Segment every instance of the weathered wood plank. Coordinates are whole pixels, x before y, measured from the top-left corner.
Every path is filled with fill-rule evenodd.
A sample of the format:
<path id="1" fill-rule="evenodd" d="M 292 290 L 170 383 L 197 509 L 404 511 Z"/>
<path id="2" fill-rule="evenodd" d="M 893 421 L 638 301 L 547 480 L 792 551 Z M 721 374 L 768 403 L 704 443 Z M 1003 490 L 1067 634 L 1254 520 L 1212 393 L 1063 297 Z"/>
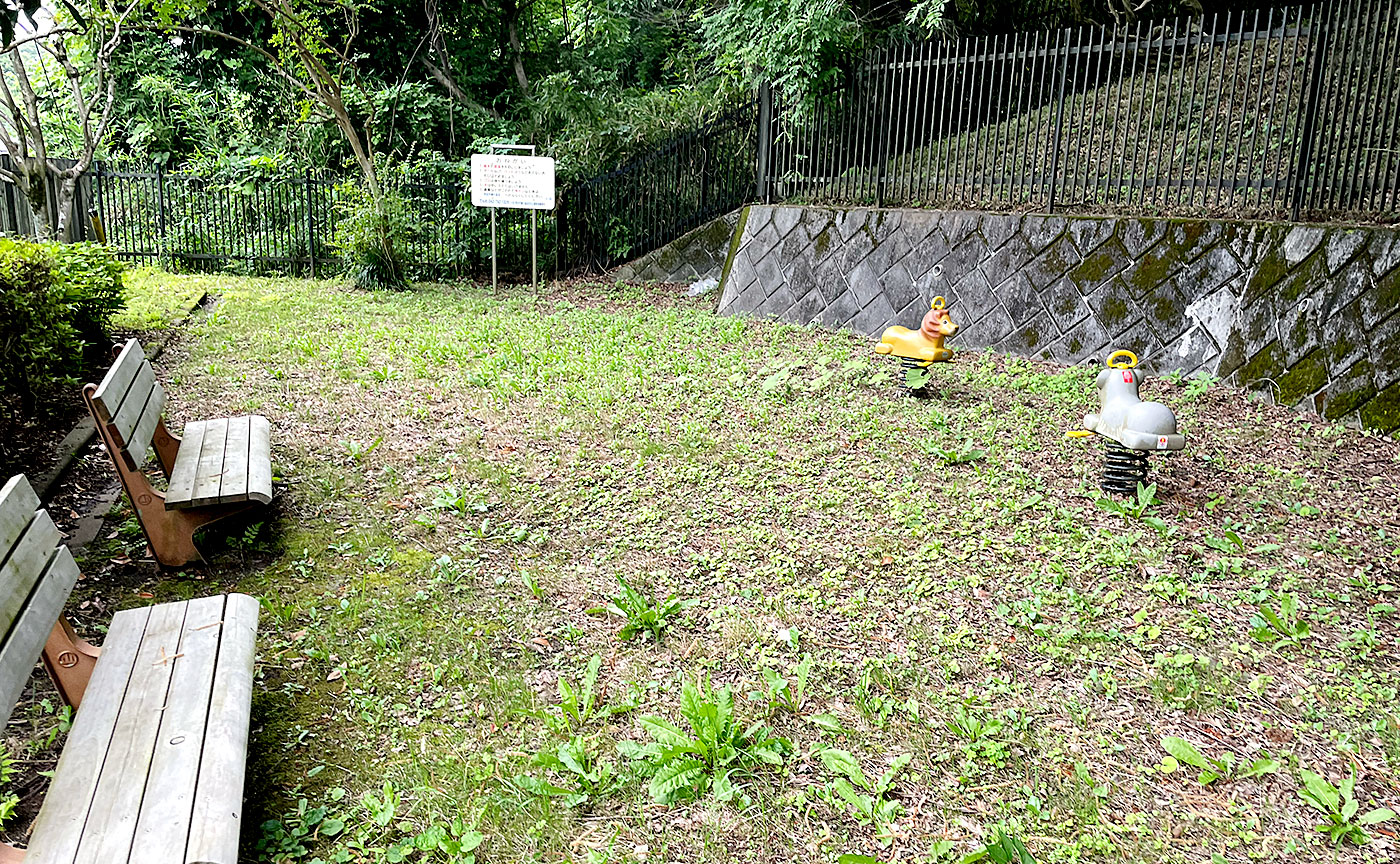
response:
<path id="1" fill-rule="evenodd" d="M 217 743 L 205 740 L 211 701 L 225 612 L 224 595 L 189 600 L 165 709 L 160 718 L 149 775 L 141 778 L 146 783 L 129 860 L 146 864 L 186 864 L 184 851 L 190 835 L 197 781 L 201 775 L 201 753 Z M 221 861 L 209 858 L 191 858 L 195 861 Z"/>
<path id="2" fill-rule="evenodd" d="M 67 547 L 59 546 L 57 553 L 49 561 L 19 620 L 9 633 L 0 649 L 0 729 L 4 727 L 28 681 L 56 620 L 62 615 L 63 608 L 80 573 Z"/>
<path id="3" fill-rule="evenodd" d="M 206 421 L 196 421 L 186 425 L 166 493 L 166 509 L 173 509 L 178 505 L 185 505 L 192 499 L 201 450 L 206 426 Z"/>
<path id="4" fill-rule="evenodd" d="M 200 506 L 216 503 L 219 499 L 228 423 L 227 418 L 207 421 L 197 469 L 194 489 L 191 499 L 191 506 Z"/>
<path id="5" fill-rule="evenodd" d="M 266 504 L 271 502 L 273 490 L 270 457 L 270 423 L 266 417 L 255 415 L 250 417 L 249 467 L 247 493 L 248 499 Z"/>
<path id="6" fill-rule="evenodd" d="M 111 423 L 117 437 L 123 446 L 129 445 L 136 426 L 157 385 L 153 368 L 144 361 L 119 407 L 113 408 L 114 413 Z M 110 409 L 112 403 L 107 403 Z"/>
<path id="7" fill-rule="evenodd" d="M 188 602 L 162 604 L 152 608 L 131 670 L 131 674 L 106 753 L 73 864 L 111 864 L 128 860 L 148 771 L 154 753 L 161 713 L 165 710 Z M 72 749 L 71 741 L 64 749 L 65 758 Z M 86 697 L 79 719 L 87 711 Z M 98 664 L 99 673 L 105 660 Z"/>
<path id="8" fill-rule="evenodd" d="M 0 562 L 4 561 L 11 549 L 28 526 L 41 503 L 26 477 L 21 473 L 10 478 L 0 490 Z"/>
<path id="9" fill-rule="evenodd" d="M 155 383 L 152 391 L 127 445 L 128 452 L 138 470 L 144 465 L 148 456 L 155 430 L 163 412 L 166 399 L 164 391 L 159 383 Z"/>
<path id="10" fill-rule="evenodd" d="M 100 419 L 107 422 L 111 422 L 113 415 L 124 399 L 141 365 L 146 362 L 145 352 L 137 339 L 133 338 L 126 343 L 116 361 L 104 377 L 93 397 Z"/>
<path id="11" fill-rule="evenodd" d="M 61 539 L 60 533 L 46 511 L 38 510 L 32 519 L 28 528 L 13 548 L 8 558 L 0 569 L 0 634 L 8 634 L 16 625 L 34 587 L 52 559 Z M 43 624 L 45 634 L 52 626 L 56 616 Z"/>
<path id="12" fill-rule="evenodd" d="M 227 598 L 217 667 L 215 671 L 206 736 L 194 806 L 186 861 L 194 862 L 234 862 L 237 858 L 243 787 L 245 779 L 259 605 L 257 600 L 247 595 L 231 594 Z"/>
<path id="13" fill-rule="evenodd" d="M 219 499 L 221 503 L 235 503 L 247 500 L 249 473 L 250 425 L 251 417 L 246 415 L 229 419 L 227 436 L 225 448 Z"/>
<path id="14" fill-rule="evenodd" d="M 114 618 L 104 641 L 103 653 L 83 698 L 83 704 L 70 731 L 42 808 L 34 824 L 25 864 L 72 864 L 102 772 L 112 735 L 130 681 L 152 606 L 119 612 Z"/>

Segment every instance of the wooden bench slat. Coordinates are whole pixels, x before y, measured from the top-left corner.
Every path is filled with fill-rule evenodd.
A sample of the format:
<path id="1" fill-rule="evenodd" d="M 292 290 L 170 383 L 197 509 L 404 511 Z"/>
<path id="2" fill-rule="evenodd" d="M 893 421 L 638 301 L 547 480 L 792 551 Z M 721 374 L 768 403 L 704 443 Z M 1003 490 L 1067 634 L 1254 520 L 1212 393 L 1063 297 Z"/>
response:
<path id="1" fill-rule="evenodd" d="M 219 499 L 220 503 L 233 503 L 247 500 L 249 472 L 250 416 L 246 415 L 229 419 L 223 463 Z"/>
<path id="2" fill-rule="evenodd" d="M 105 748 L 106 755 L 73 864 L 109 864 L 126 861 L 134 836 L 146 776 L 154 753 L 158 728 L 157 713 L 166 707 L 182 627 L 189 603 L 179 602 L 155 606 L 150 611 L 110 739 Z M 78 716 L 86 713 L 89 696 L 85 696 L 83 709 Z M 64 747 L 65 757 L 72 749 L 71 742 Z"/>
<path id="3" fill-rule="evenodd" d="M 154 433 L 164 411 L 166 397 L 163 389 L 159 383 L 155 383 L 147 402 L 134 428 L 128 446 L 128 453 L 132 458 L 136 467 L 141 468 L 148 458 Z"/>
<path id="4" fill-rule="evenodd" d="M 0 567 L 0 638 L 6 638 L 16 624 L 35 586 L 54 555 L 56 546 L 61 542 L 61 534 L 46 511 L 40 510 L 34 514 L 26 531 L 13 548 L 4 565 Z"/>
<path id="5" fill-rule="evenodd" d="M 253 415 L 250 419 L 249 469 L 248 473 L 247 496 L 249 500 L 255 500 L 265 504 L 271 503 L 273 494 L 270 454 L 270 423 L 267 418 L 259 415 Z"/>
<path id="6" fill-rule="evenodd" d="M 125 344 L 116 361 L 98 386 L 93 398 L 98 410 L 100 420 L 110 422 L 126 396 L 138 371 L 146 361 L 145 353 L 138 340 L 133 337 Z"/>
<path id="7" fill-rule="evenodd" d="M 218 662 L 215 672 L 209 718 L 194 805 L 187 861 L 233 863 L 237 859 L 250 723 L 259 604 L 255 598 L 242 594 L 232 594 L 227 597 Z"/>
<path id="8" fill-rule="evenodd" d="M 191 500 L 191 506 L 200 506 L 218 502 L 228 425 L 227 418 L 206 420 L 206 428 L 197 465 L 195 485 Z"/>
<path id="9" fill-rule="evenodd" d="M 133 433 L 138 422 L 157 385 L 154 370 L 149 363 L 143 363 L 139 369 L 129 391 L 119 407 L 115 408 L 111 423 L 117 437 L 121 444 L 130 448 L 133 444 Z M 138 454 L 132 452 L 133 458 Z"/>
<path id="10" fill-rule="evenodd" d="M 19 697 L 27 684 L 56 620 L 58 619 L 79 576 L 79 570 L 67 546 L 59 546 L 57 552 L 48 563 L 18 623 L 12 628 L 0 650 L 0 728 L 4 728 Z"/>
<path id="11" fill-rule="evenodd" d="M 206 425 L 206 421 L 196 421 L 186 425 L 169 482 L 166 497 L 167 508 L 184 504 L 192 499 L 199 460 Z"/>
<path id="12" fill-rule="evenodd" d="M 153 757 L 150 764 L 129 860 L 146 864 L 185 864 L 185 850 L 190 834 L 197 780 L 202 777 L 201 753 L 215 742 L 206 739 L 212 690 L 215 684 L 215 666 L 220 656 L 221 632 L 225 609 L 225 596 L 214 596 L 189 601 L 172 674 L 165 710 L 161 713 Z M 196 861 L 220 860 L 192 858 Z"/>
<path id="13" fill-rule="evenodd" d="M 121 612 L 114 617 L 103 645 L 103 653 L 83 698 L 83 705 L 67 738 L 42 808 L 35 822 L 25 864 L 72 864 L 104 767 L 108 748 L 152 607 L 143 607 Z"/>
<path id="14" fill-rule="evenodd" d="M 27 528 L 40 504 L 38 497 L 24 474 L 18 474 L 11 478 L 0 490 L 0 564 L 6 559 L 14 545 Z"/>

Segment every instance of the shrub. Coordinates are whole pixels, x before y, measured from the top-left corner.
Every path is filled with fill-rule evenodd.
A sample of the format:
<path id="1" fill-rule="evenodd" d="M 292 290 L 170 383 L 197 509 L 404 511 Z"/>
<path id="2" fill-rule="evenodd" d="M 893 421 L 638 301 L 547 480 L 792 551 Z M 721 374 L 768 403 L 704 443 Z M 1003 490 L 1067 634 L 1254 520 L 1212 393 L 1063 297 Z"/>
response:
<path id="1" fill-rule="evenodd" d="M 122 266 L 106 248 L 92 244 L 58 245 L 0 237 L 0 397 L 17 399 L 24 407 L 32 407 L 38 395 L 60 377 L 74 374 L 80 370 L 85 346 L 101 339 L 112 314 L 123 306 Z"/>
<path id="2" fill-rule="evenodd" d="M 94 243 L 50 244 L 54 262 L 54 285 L 63 293 L 65 302 L 72 310 L 74 324 L 83 338 L 90 342 L 98 342 L 106 336 L 113 315 L 125 307 L 125 294 L 123 282 L 124 265 L 105 247 Z"/>
<path id="3" fill-rule="evenodd" d="M 401 195 L 395 191 L 386 191 L 377 204 L 366 190 L 350 182 L 337 187 L 337 206 L 341 213 L 331 241 L 344 261 L 346 272 L 358 287 L 366 289 L 400 289 L 408 287 L 404 255 L 415 234 L 415 217 Z"/>

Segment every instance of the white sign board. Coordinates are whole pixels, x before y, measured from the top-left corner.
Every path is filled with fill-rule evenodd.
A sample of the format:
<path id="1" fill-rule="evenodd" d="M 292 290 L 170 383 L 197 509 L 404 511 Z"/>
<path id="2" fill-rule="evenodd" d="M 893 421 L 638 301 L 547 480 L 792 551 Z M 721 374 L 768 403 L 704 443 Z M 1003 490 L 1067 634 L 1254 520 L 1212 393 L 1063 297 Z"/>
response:
<path id="1" fill-rule="evenodd" d="M 551 210 L 555 208 L 555 166 L 553 158 L 492 153 L 488 154 L 473 154 L 471 161 L 471 198 L 473 206 L 520 209 Z"/>

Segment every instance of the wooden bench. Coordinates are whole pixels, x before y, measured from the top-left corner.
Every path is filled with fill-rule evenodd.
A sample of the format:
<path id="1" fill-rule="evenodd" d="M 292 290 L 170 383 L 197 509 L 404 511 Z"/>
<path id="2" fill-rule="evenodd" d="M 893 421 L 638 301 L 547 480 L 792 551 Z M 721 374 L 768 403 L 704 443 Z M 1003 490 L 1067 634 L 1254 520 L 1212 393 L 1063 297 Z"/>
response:
<path id="1" fill-rule="evenodd" d="M 62 698 L 78 709 L 41 810 L 35 822 L 27 851 L 0 844 L 0 862 L 7 864 L 236 864 L 250 716 L 258 602 L 245 594 L 228 594 L 117 612 L 101 650 L 79 640 L 61 613 L 79 573 L 74 561 L 25 477 L 19 474 L 0 488 L 0 716 L 7 722 L 41 654 Z"/>
<path id="2" fill-rule="evenodd" d="M 269 422 L 263 417 L 254 415 L 194 422 L 186 425 L 183 438 L 171 435 L 164 421 L 165 394 L 138 339 L 114 347 L 116 361 L 99 385 L 87 384 L 82 394 L 157 561 L 163 566 L 177 567 L 203 559 L 193 540 L 196 529 L 272 499 Z M 153 487 L 142 468 L 152 447 L 168 483 L 164 494 Z"/>

